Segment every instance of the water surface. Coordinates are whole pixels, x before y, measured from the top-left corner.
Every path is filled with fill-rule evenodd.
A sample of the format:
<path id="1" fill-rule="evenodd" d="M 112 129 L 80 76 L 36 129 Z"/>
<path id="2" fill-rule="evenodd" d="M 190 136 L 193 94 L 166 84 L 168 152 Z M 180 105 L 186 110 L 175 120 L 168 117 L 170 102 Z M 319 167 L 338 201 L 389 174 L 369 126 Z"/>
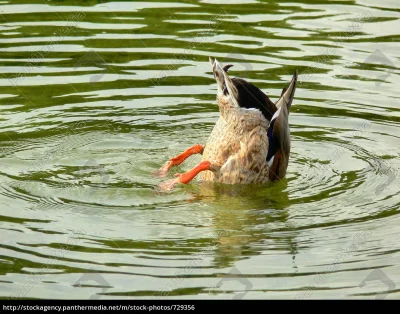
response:
<path id="1" fill-rule="evenodd" d="M 399 5 L 395 0 L 325 1 L 212 1 L 159 2 L 55 1 L 2 1 L 0 5 L 0 135 L 1 139 L 0 162 L 0 298 L 7 298 L 109 299 L 128 298 L 269 299 L 276 298 L 375 298 L 398 299 L 400 286 L 399 141 Z M 280 182 L 254 187 L 236 187 L 206 184 L 198 180 L 165 194 L 157 194 L 156 187 L 162 180 L 150 175 L 167 160 L 195 144 L 205 142 L 217 119 L 216 86 L 208 59 L 211 55 L 224 64 L 233 63 L 229 73 L 254 83 L 276 101 L 297 68 L 299 72 L 299 83 L 290 116 L 292 147 L 287 177 Z M 171 171 L 168 177 L 188 170 L 202 159 L 198 154 Z"/>

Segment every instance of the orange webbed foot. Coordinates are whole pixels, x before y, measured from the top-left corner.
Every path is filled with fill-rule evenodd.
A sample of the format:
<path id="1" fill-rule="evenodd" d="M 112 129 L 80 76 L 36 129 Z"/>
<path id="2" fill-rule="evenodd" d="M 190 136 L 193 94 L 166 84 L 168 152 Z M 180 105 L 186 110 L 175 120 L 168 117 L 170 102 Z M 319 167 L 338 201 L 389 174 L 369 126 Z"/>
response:
<path id="1" fill-rule="evenodd" d="M 188 184 L 196 175 L 202 171 L 209 170 L 211 170 L 211 163 L 208 161 L 204 161 L 195 166 L 194 168 L 187 172 L 182 174 L 175 174 L 175 178 L 162 182 L 158 187 L 161 191 L 168 191 L 172 189 L 178 184 Z"/>
<path id="2" fill-rule="evenodd" d="M 173 163 L 170 159 L 170 161 L 166 162 L 163 166 L 152 173 L 154 177 L 161 177 L 161 178 L 165 177 L 170 169 L 173 165 Z"/>
<path id="3" fill-rule="evenodd" d="M 168 191 L 174 188 L 177 184 L 182 183 L 179 179 L 179 178 L 183 175 L 178 173 L 173 176 L 175 177 L 174 179 L 170 179 L 163 182 L 158 186 L 159 190 L 164 191 Z"/>
<path id="4" fill-rule="evenodd" d="M 165 177 L 170 169 L 174 166 L 178 166 L 179 165 L 183 162 L 189 157 L 195 154 L 202 154 L 204 149 L 204 145 L 196 144 L 185 151 L 179 155 L 173 158 L 172 158 L 168 161 L 159 169 L 153 172 L 153 176 L 161 177 Z"/>
<path id="5" fill-rule="evenodd" d="M 158 189 L 163 192 L 172 190 L 179 182 L 179 178 L 174 178 L 165 181 L 158 185 Z"/>

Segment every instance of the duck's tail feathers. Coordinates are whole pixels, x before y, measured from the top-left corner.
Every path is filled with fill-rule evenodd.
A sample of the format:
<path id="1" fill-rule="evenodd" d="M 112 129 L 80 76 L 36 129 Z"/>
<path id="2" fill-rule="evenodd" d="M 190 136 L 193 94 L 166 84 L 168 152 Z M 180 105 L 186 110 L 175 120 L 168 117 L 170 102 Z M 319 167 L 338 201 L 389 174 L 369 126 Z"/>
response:
<path id="1" fill-rule="evenodd" d="M 233 65 L 229 64 L 224 66 L 220 64 L 216 58 L 208 57 L 211 64 L 214 76 L 218 84 L 218 93 L 222 96 L 229 96 L 233 105 L 236 107 L 239 107 L 238 100 L 238 91 L 232 80 L 227 73 L 229 68 Z"/>
<path id="2" fill-rule="evenodd" d="M 285 87 L 282 92 L 281 96 L 275 104 L 278 109 L 282 107 L 284 105 L 287 109 L 288 114 L 290 111 L 291 105 L 293 101 L 297 84 L 298 76 L 298 71 L 296 70 L 288 87 Z"/>

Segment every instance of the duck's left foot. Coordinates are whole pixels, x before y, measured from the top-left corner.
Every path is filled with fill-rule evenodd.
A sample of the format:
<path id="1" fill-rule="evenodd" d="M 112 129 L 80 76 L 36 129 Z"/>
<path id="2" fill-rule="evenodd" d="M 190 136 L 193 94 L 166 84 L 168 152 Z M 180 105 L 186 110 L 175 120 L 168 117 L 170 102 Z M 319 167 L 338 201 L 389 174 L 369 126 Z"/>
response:
<path id="1" fill-rule="evenodd" d="M 158 187 L 160 191 L 168 191 L 172 189 L 178 184 L 180 183 L 179 178 L 182 175 L 180 174 L 174 174 L 175 178 L 174 179 L 170 179 L 165 181 L 160 184 L 159 185 Z"/>
<path id="2" fill-rule="evenodd" d="M 179 178 L 173 178 L 175 179 L 170 179 L 165 181 L 160 184 L 159 183 L 158 189 L 161 191 L 168 191 L 174 188 L 179 182 Z"/>
<path id="3" fill-rule="evenodd" d="M 174 188 L 177 184 L 181 183 L 182 184 L 186 184 L 190 182 L 196 175 L 202 171 L 214 169 L 209 161 L 204 161 L 195 166 L 194 168 L 187 172 L 182 174 L 176 174 L 174 179 L 170 179 L 161 183 L 158 187 L 161 191 L 168 191 Z"/>

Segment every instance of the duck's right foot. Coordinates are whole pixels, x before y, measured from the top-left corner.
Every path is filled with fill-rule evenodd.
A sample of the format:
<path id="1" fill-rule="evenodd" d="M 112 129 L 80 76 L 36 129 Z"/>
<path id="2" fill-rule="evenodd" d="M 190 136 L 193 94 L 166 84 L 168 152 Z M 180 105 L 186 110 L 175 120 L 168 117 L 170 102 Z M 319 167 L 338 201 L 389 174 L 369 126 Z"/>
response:
<path id="1" fill-rule="evenodd" d="M 164 177 L 166 176 L 168 171 L 174 166 L 178 166 L 179 165 L 189 157 L 192 155 L 197 154 L 202 154 L 204 149 L 204 145 L 196 144 L 185 151 L 179 155 L 171 159 L 167 162 L 159 169 L 153 172 L 153 175 L 156 176 L 160 177 Z"/>

